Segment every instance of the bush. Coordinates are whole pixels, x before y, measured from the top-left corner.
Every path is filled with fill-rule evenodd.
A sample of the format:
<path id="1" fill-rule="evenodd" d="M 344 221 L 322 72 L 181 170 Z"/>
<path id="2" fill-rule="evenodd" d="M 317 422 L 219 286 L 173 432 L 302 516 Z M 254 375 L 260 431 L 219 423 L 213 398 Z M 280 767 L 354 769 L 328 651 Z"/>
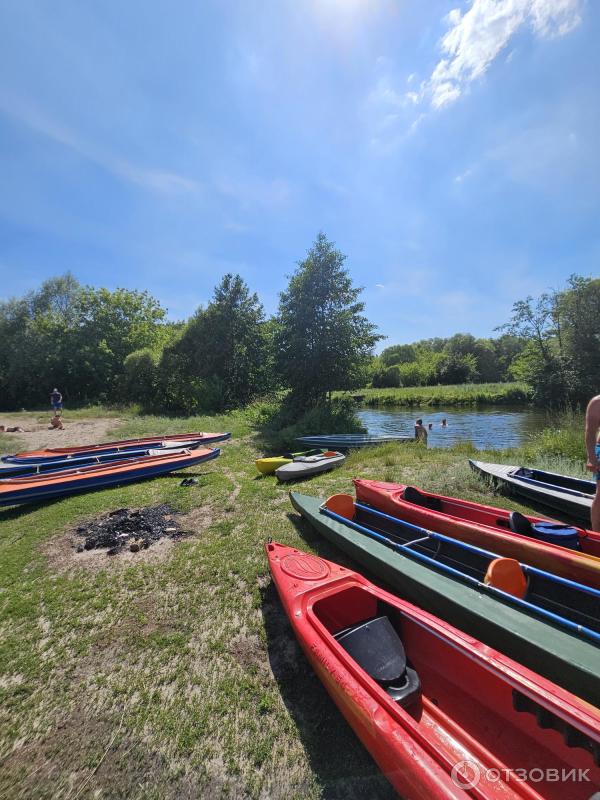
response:
<path id="1" fill-rule="evenodd" d="M 345 398 L 337 398 L 329 402 L 324 402 L 302 411 L 296 408 L 292 397 L 288 395 L 284 403 L 271 418 L 264 420 L 264 433 L 272 449 L 280 451 L 286 451 L 293 447 L 297 449 L 298 445 L 294 443 L 296 438 L 306 435 L 341 433 L 362 433 L 366 431 L 355 414 L 353 402 Z"/>
<path id="2" fill-rule="evenodd" d="M 401 386 L 422 386 L 427 380 L 426 372 L 420 362 L 414 362 L 412 363 L 405 363 L 399 366 Z"/>
<path id="3" fill-rule="evenodd" d="M 374 388 L 398 388 L 402 386 L 401 373 L 401 366 L 398 365 L 394 365 L 390 367 L 381 369 L 373 375 L 372 384 Z"/>
<path id="4" fill-rule="evenodd" d="M 124 399 L 129 401 L 138 402 L 146 406 L 153 405 L 157 375 L 157 356 L 149 347 L 130 353 L 126 358 L 123 365 L 124 377 L 122 389 Z"/>
<path id="5" fill-rule="evenodd" d="M 538 433 L 531 435 L 524 449 L 528 457 L 537 458 L 538 456 L 564 458 L 581 464 L 585 462 L 587 457 L 584 439 L 584 419 L 582 414 L 567 412 L 549 417 L 549 426 Z"/>

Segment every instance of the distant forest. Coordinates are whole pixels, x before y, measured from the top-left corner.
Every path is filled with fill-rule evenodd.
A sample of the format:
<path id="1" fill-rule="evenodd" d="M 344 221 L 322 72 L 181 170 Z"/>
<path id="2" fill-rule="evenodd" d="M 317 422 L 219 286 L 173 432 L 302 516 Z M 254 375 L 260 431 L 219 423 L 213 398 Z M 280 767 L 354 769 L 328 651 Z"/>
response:
<path id="1" fill-rule="evenodd" d="M 494 338 L 477 338 L 467 333 L 458 333 L 448 338 L 435 338 L 387 347 L 372 363 L 372 386 L 377 388 L 388 387 L 422 386 L 471 383 L 504 382 L 514 380 L 512 371 L 526 347 L 528 340 L 522 336 L 507 334 Z"/>
<path id="2" fill-rule="evenodd" d="M 185 322 L 169 322 L 159 301 L 144 291 L 83 287 L 70 273 L 45 281 L 38 290 L 0 303 L 0 406 L 5 409 L 36 408 L 47 406 L 49 393 L 56 385 L 63 394 L 67 405 L 136 403 L 148 410 L 182 414 L 205 413 L 245 406 L 256 398 L 285 395 L 290 414 L 303 413 L 323 403 L 333 390 L 354 390 L 365 386 L 392 387 L 520 380 L 530 384 L 536 402 L 550 406 L 581 404 L 600 389 L 600 280 L 572 276 L 564 289 L 515 302 L 511 317 L 494 338 L 477 338 L 467 333 L 389 346 L 376 358 L 373 348 L 382 337 L 364 314 L 360 288 L 354 287 L 344 262 L 346 257 L 321 233 L 291 276 L 275 316 L 268 318 L 258 298 L 239 275 L 226 274 L 215 288 L 211 301 Z"/>
<path id="3" fill-rule="evenodd" d="M 564 290 L 545 293 L 537 298 L 529 297 L 514 303 L 511 319 L 499 328 L 497 338 L 477 338 L 467 333 L 459 333 L 447 338 L 436 338 L 387 347 L 372 363 L 372 387 L 392 387 L 494 382 L 521 380 L 531 385 L 536 403 L 554 407 L 581 405 L 600 390 L 600 280 L 573 275 Z"/>

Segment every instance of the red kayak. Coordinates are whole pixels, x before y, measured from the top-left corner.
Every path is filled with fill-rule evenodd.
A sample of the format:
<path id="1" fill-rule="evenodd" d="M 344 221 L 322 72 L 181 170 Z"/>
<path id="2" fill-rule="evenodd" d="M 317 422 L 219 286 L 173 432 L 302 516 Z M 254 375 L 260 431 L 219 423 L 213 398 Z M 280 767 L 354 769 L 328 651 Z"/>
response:
<path id="1" fill-rule="evenodd" d="M 552 521 L 536 518 L 459 499 L 426 492 L 410 486 L 363 479 L 354 479 L 357 502 L 371 506 L 380 511 L 410 523 L 454 538 L 594 588 L 600 588 L 600 534 Z"/>
<path id="2" fill-rule="evenodd" d="M 588 800 L 600 783 L 600 711 L 549 681 L 435 617 L 373 585 L 362 576 L 323 559 L 276 543 L 266 544 L 270 569 L 285 611 L 308 660 L 341 712 L 403 800 L 492 800 Z"/>
<path id="3" fill-rule="evenodd" d="M 9 463 L 19 463 L 25 461 L 46 461 L 72 455 L 84 455 L 98 453 L 106 453 L 149 448 L 159 449 L 166 449 L 176 447 L 196 447 L 225 440 L 231 438 L 231 433 L 218 433 L 196 432 L 185 434 L 171 434 L 167 435 L 115 441 L 89 445 L 78 445 L 60 448 L 51 448 L 34 451 L 26 451 L 3 457 L 2 461 Z"/>

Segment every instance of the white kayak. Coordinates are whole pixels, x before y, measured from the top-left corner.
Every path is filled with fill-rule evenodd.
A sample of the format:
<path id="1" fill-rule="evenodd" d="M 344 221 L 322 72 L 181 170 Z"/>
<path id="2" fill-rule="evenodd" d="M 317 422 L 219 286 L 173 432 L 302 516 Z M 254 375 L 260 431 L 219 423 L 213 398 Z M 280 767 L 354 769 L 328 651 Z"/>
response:
<path id="1" fill-rule="evenodd" d="M 310 456 L 298 457 L 291 462 L 279 467 L 275 472 L 278 479 L 282 481 L 296 480 L 326 471 L 342 465 L 346 459 L 346 456 L 339 452 L 333 451 L 328 451 L 324 453 Z"/>

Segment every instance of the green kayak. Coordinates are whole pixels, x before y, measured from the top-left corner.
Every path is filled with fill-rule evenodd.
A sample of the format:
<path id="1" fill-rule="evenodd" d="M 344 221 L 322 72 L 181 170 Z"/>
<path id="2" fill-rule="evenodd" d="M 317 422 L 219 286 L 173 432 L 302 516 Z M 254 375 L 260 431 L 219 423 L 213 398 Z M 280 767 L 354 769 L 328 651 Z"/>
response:
<path id="1" fill-rule="evenodd" d="M 290 497 L 293 506 L 317 531 L 353 559 L 396 590 L 401 597 L 442 618 L 484 643 L 500 651 L 600 708 L 600 647 L 499 600 L 474 587 L 414 560 L 346 525 L 319 512 L 323 499 L 291 492 Z"/>

